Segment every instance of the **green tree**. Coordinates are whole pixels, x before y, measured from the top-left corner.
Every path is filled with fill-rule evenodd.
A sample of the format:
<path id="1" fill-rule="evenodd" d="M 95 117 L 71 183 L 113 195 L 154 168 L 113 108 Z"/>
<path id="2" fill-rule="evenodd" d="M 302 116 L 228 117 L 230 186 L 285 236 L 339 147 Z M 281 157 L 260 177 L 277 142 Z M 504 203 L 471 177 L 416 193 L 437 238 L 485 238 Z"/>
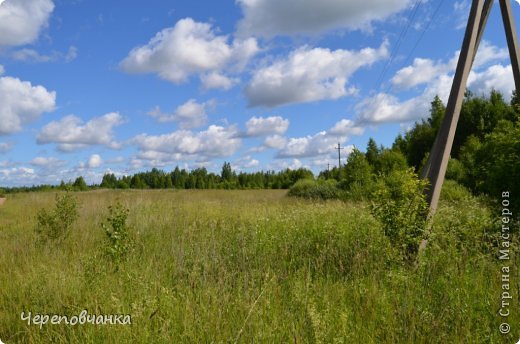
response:
<path id="1" fill-rule="evenodd" d="M 518 119 L 515 123 L 505 120 L 500 121 L 492 132 L 485 137 L 475 156 L 475 163 L 477 167 L 477 187 L 479 191 L 484 192 L 496 198 L 500 198 L 502 192 L 509 191 L 511 195 L 510 203 L 515 210 L 520 209 L 520 185 L 519 181 L 520 173 L 520 120 Z"/>
<path id="2" fill-rule="evenodd" d="M 346 165 L 343 168 L 344 171 L 343 178 L 338 185 L 339 188 L 348 191 L 351 197 L 355 199 L 368 199 L 373 190 L 374 180 L 373 170 L 371 165 L 368 163 L 367 159 L 363 153 L 357 149 L 354 149 L 348 156 Z"/>
<path id="3" fill-rule="evenodd" d="M 368 142 L 366 151 L 365 155 L 369 164 L 373 166 L 375 166 L 377 160 L 380 152 L 374 139 L 370 138 Z"/>
<path id="4" fill-rule="evenodd" d="M 83 177 L 82 176 L 78 176 L 72 185 L 74 189 L 80 191 L 84 191 L 88 189 L 88 187 Z"/>
<path id="5" fill-rule="evenodd" d="M 221 179 L 224 181 L 231 182 L 234 178 L 234 173 L 232 169 L 231 164 L 228 162 L 224 162 L 221 173 Z"/>
<path id="6" fill-rule="evenodd" d="M 408 167 L 405 156 L 399 150 L 395 150 L 383 149 L 380 153 L 377 159 L 374 164 L 374 170 L 376 174 L 388 174 L 392 171 L 397 170 L 406 170 Z"/>

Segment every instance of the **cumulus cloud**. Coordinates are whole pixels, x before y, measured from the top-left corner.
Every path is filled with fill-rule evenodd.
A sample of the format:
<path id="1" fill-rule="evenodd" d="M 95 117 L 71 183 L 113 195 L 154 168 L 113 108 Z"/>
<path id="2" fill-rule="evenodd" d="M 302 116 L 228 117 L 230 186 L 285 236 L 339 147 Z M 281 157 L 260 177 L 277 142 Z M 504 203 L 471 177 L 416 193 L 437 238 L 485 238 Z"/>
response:
<path id="1" fill-rule="evenodd" d="M 16 46 L 31 43 L 36 40 L 42 28 L 46 26 L 50 15 L 54 8 L 53 0 L 10 0 L 3 2 L 0 6 L 0 46 Z"/>
<path id="2" fill-rule="evenodd" d="M 181 160 L 186 158 L 190 158 L 199 160 L 205 160 L 209 158 L 227 157 L 235 153 L 241 147 L 241 141 L 237 136 L 238 131 L 235 126 L 225 127 L 215 125 L 211 125 L 207 130 L 199 132 L 194 132 L 186 130 L 180 130 L 167 134 L 154 136 L 143 134 L 139 135 L 132 140 L 137 145 L 140 151 L 140 158 L 149 160 L 154 159 L 160 159 Z"/>
<path id="3" fill-rule="evenodd" d="M 393 95 L 385 93 L 379 93 L 371 97 L 364 99 L 355 106 L 355 110 L 358 116 L 357 120 L 359 125 L 371 123 L 405 122 L 419 119 L 429 114 L 430 104 L 437 94 L 443 102 L 446 103 L 450 92 L 453 76 L 445 74 L 434 78 L 428 86 L 418 96 L 402 101 L 397 97 Z"/>
<path id="4" fill-rule="evenodd" d="M 243 157 L 239 159 L 234 161 L 231 165 L 233 170 L 236 170 L 241 171 L 245 169 L 250 169 L 258 167 L 260 164 L 259 160 L 255 159 L 248 155 Z"/>
<path id="5" fill-rule="evenodd" d="M 264 142 L 264 146 L 267 148 L 282 149 L 287 143 L 287 139 L 284 137 L 280 135 L 273 135 L 267 137 Z"/>
<path id="6" fill-rule="evenodd" d="M 453 66 L 444 63 L 436 62 L 430 59 L 416 58 L 411 66 L 408 66 L 398 71 L 391 80 L 392 84 L 403 89 L 407 89 L 430 82 L 440 74 L 446 73 L 452 70 Z"/>
<path id="7" fill-rule="evenodd" d="M 354 121 L 346 119 L 341 119 L 343 120 L 338 121 L 329 131 L 330 134 L 338 136 L 339 136 L 362 135 L 364 131 L 364 128 L 357 126 Z"/>
<path id="8" fill-rule="evenodd" d="M 419 86 L 423 87 L 422 92 L 416 96 L 402 101 L 396 94 L 380 93 L 360 101 L 355 107 L 359 124 L 394 122 L 404 122 L 416 120 L 429 115 L 430 104 L 436 95 L 446 104 L 450 93 L 454 73 L 460 52 L 456 52 L 450 60 L 445 62 L 418 58 L 414 60 L 413 64 L 398 71 L 390 81 L 400 90 L 407 90 Z M 468 79 L 468 88 L 475 93 L 482 94 L 488 93 L 492 88 L 506 95 L 510 95 L 515 86 L 510 66 L 505 66 L 495 63 L 508 57 L 507 49 L 495 47 L 484 40 L 481 44 Z"/>
<path id="9" fill-rule="evenodd" d="M 36 184 L 37 180 L 39 184 L 39 177 L 33 168 L 22 167 L 0 168 L 0 184 L 5 185 L 11 186 L 27 185 Z"/>
<path id="10" fill-rule="evenodd" d="M 210 101 L 203 103 L 197 103 L 195 99 L 189 99 L 187 102 L 177 107 L 173 114 L 162 113 L 160 107 L 156 107 L 147 114 L 156 119 L 157 121 L 162 123 L 167 122 L 178 122 L 181 129 L 189 129 L 199 127 L 207 123 L 207 110 L 214 107 L 214 101 Z"/>
<path id="11" fill-rule="evenodd" d="M 60 167 L 66 165 L 66 161 L 53 157 L 45 158 L 47 157 L 35 157 L 35 158 L 31 160 L 30 164 L 37 167 L 44 168 L 53 168 Z"/>
<path id="12" fill-rule="evenodd" d="M 278 144 L 279 151 L 276 156 L 278 158 L 305 158 L 325 156 L 333 153 L 338 142 L 344 144 L 352 135 L 362 135 L 365 130 L 361 127 L 356 125 L 353 121 L 346 119 L 342 119 L 336 123 L 333 127 L 326 131 L 321 131 L 316 134 L 303 137 L 285 139 L 284 141 L 280 140 L 274 140 L 273 143 Z"/>
<path id="13" fill-rule="evenodd" d="M 94 154 L 92 155 L 91 155 L 87 163 L 87 167 L 90 168 L 96 168 L 101 166 L 103 162 L 99 154 Z"/>
<path id="14" fill-rule="evenodd" d="M 118 112 L 112 112 L 100 117 L 97 117 L 85 123 L 79 117 L 72 115 L 67 116 L 58 121 L 51 122 L 44 126 L 37 137 L 37 144 L 43 144 L 54 143 L 58 144 L 58 149 L 65 152 L 68 152 L 93 145 L 103 145 L 115 149 L 119 148 L 120 144 L 114 140 L 113 128 L 123 123 L 123 118 Z"/>
<path id="15" fill-rule="evenodd" d="M 54 91 L 50 92 L 42 86 L 32 86 L 31 82 L 22 81 L 16 78 L 7 77 L 0 77 L 0 135 L 11 134 L 20 131 L 24 125 L 37 119 L 45 112 L 50 112 L 54 110 L 55 106 L 56 94 Z"/>
<path id="16" fill-rule="evenodd" d="M 441 75 L 455 71 L 460 52 L 458 50 L 448 62 L 438 61 L 434 61 L 430 59 L 418 58 L 414 59 L 412 65 L 405 67 L 398 71 L 391 80 L 392 84 L 401 89 L 409 89 L 416 86 L 428 83 Z M 494 62 L 503 60 L 509 57 L 507 49 L 503 48 L 499 48 L 484 40 L 480 45 L 473 65 L 473 69 L 478 69 Z"/>
<path id="17" fill-rule="evenodd" d="M 468 88 L 478 95 L 490 93 L 488 92 L 493 89 L 500 92 L 505 96 L 510 96 L 515 87 L 513 74 L 511 65 L 504 66 L 502 65 L 493 65 L 488 68 L 480 72 L 471 72 L 468 78 Z"/>
<path id="18" fill-rule="evenodd" d="M 129 73 L 155 73 L 161 78 L 177 84 L 187 81 L 190 75 L 199 74 L 205 82 L 205 86 L 210 88 L 221 87 L 230 87 L 231 79 L 225 80 L 226 76 L 221 73 L 222 69 L 232 64 L 238 68 L 243 67 L 251 57 L 259 51 L 256 40 L 252 38 L 241 40 L 236 39 L 229 44 L 229 37 L 224 35 L 216 35 L 211 25 L 207 23 L 196 22 L 189 17 L 178 21 L 174 27 L 165 29 L 160 32 L 145 45 L 133 49 L 121 63 L 122 69 Z"/>
<path id="19" fill-rule="evenodd" d="M 328 154 L 333 151 L 335 145 L 338 141 L 336 137 L 328 135 L 326 131 L 322 131 L 314 135 L 289 139 L 284 147 L 278 152 L 277 156 L 278 158 L 297 157 L 302 158 L 320 156 L 318 155 Z"/>
<path id="20" fill-rule="evenodd" d="M 309 102 L 327 99 L 336 99 L 350 94 L 354 94 L 357 90 L 353 87 L 347 87 L 348 78 L 362 67 L 368 66 L 388 55 L 388 45 L 385 41 L 379 49 L 367 48 L 357 51 L 352 51 L 339 49 L 333 51 L 323 48 L 312 48 L 305 46 L 294 51 L 285 59 L 277 60 L 269 66 L 258 69 L 254 73 L 252 79 L 245 89 L 245 93 L 248 99 L 249 106 L 263 106 L 272 107 L 284 104 Z"/>
<path id="21" fill-rule="evenodd" d="M 236 0 L 243 10 L 244 18 L 238 23 L 238 29 L 241 34 L 271 37 L 277 35 L 312 34 L 322 33 L 332 29 L 342 28 L 351 30 L 367 28 L 371 22 L 384 19 L 406 8 L 412 2 L 408 0 L 324 0 L 320 1 L 310 0 Z"/>
<path id="22" fill-rule="evenodd" d="M 250 137 L 267 135 L 278 134 L 284 134 L 287 130 L 289 126 L 289 120 L 283 118 L 279 116 L 272 116 L 267 118 L 261 117 L 253 117 L 249 119 L 246 123 L 246 135 Z"/>
<path id="23" fill-rule="evenodd" d="M 217 72 L 212 72 L 210 73 L 204 74 L 200 76 L 203 88 L 207 90 L 212 89 L 221 89 L 226 90 L 230 89 L 239 82 L 239 78 L 231 78 Z"/>
<path id="24" fill-rule="evenodd" d="M 18 61 L 31 62 L 37 63 L 54 62 L 62 60 L 66 62 L 69 62 L 73 60 L 77 57 L 77 48 L 74 46 L 70 46 L 66 54 L 55 50 L 46 55 L 40 53 L 33 49 L 25 48 L 18 50 L 13 51 L 11 54 L 11 58 Z"/>

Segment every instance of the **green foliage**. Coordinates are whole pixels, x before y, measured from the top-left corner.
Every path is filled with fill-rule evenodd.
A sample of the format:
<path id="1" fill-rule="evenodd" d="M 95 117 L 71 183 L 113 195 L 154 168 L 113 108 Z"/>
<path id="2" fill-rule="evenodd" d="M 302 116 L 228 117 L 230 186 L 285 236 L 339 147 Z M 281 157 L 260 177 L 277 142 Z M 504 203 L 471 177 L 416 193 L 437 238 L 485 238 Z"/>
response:
<path id="1" fill-rule="evenodd" d="M 88 190 L 88 187 L 83 177 L 82 176 L 78 176 L 80 177 L 77 177 L 72 186 L 73 186 L 73 189 L 77 191 L 84 191 Z"/>
<path id="2" fill-rule="evenodd" d="M 508 190 L 512 196 L 511 202 L 515 210 L 520 208 L 520 185 L 519 181 L 520 173 L 520 117 L 516 122 L 512 122 L 503 120 L 498 123 L 496 127 L 490 134 L 486 135 L 479 149 L 475 154 L 475 159 L 478 182 L 476 186 L 479 191 L 486 193 L 496 198 L 500 198 L 501 193 Z"/>
<path id="3" fill-rule="evenodd" d="M 53 210 L 49 211 L 44 208 L 40 209 L 37 214 L 37 225 L 35 230 L 41 240 L 46 240 L 48 239 L 58 241 L 62 241 L 67 238 L 74 223 L 79 217 L 77 200 L 72 195 L 65 193 L 64 195 L 56 194 L 55 201 L 55 206 Z"/>
<path id="4" fill-rule="evenodd" d="M 392 171 L 397 170 L 406 170 L 408 167 L 405 156 L 399 150 L 395 150 L 384 149 L 380 153 L 375 163 L 375 174 L 388 174 Z"/>
<path id="5" fill-rule="evenodd" d="M 372 172 L 372 168 L 364 154 L 355 148 L 350 154 L 347 160 L 347 164 L 344 168 L 344 178 L 339 182 L 338 187 L 347 192 L 348 198 L 356 200 L 368 199 L 373 191 L 374 181 L 374 176 Z"/>
<path id="6" fill-rule="evenodd" d="M 114 205 L 108 206 L 109 214 L 102 226 L 106 236 L 106 252 L 108 256 L 113 262 L 118 263 L 126 259 L 128 253 L 132 247 L 132 242 L 129 236 L 129 229 L 126 222 L 129 214 L 129 209 L 125 207 L 119 202 Z"/>
<path id="7" fill-rule="evenodd" d="M 464 202 L 474 197 L 469 189 L 468 189 L 454 180 L 448 180 L 450 179 L 444 181 L 441 193 L 441 200 L 449 203 L 460 204 L 460 202 Z"/>
<path id="8" fill-rule="evenodd" d="M 369 164 L 373 166 L 376 162 L 378 159 L 380 152 L 374 139 L 370 138 L 367 144 L 367 147 L 365 155 Z"/>
<path id="9" fill-rule="evenodd" d="M 223 167 L 222 165 L 221 177 L 223 181 L 225 181 L 229 182 L 233 180 L 235 176 L 230 163 L 228 162 L 224 162 Z"/>
<path id="10" fill-rule="evenodd" d="M 325 200 L 330 199 L 335 199 L 339 198 L 341 193 L 337 186 L 337 182 L 334 180 L 320 180 L 316 181 L 311 179 L 301 179 L 294 184 L 289 190 L 288 194 L 289 196 L 300 197 L 310 199 L 321 199 Z"/>
<path id="11" fill-rule="evenodd" d="M 386 176 L 379 177 L 371 206 L 371 211 L 374 217 L 380 221 L 385 234 L 396 249 L 400 258 L 409 262 L 415 259 L 416 254 L 426 226 L 426 217 L 428 208 L 424 193 L 427 182 L 419 179 L 412 168 L 404 171 L 394 170 Z"/>
<path id="12" fill-rule="evenodd" d="M 504 262 L 497 259 L 496 235 L 501 225 L 492 220 L 500 214 L 475 197 L 451 202 L 441 201 L 429 240 L 417 268 L 395 263 L 395 251 L 380 224 L 361 202 L 305 202 L 285 196 L 286 192 L 277 190 L 211 191 L 130 191 L 108 190 L 103 192 L 77 193 L 83 207 L 77 225 L 82 231 L 74 231 L 58 250 L 41 250 L 28 243 L 33 233 L 26 230 L 35 222 L 26 212 L 54 202 L 54 193 L 19 193 L 0 208 L 0 272 L 2 319 L 0 323 L 0 338 L 7 343 L 227 343 L 239 337 L 238 343 L 458 343 L 516 343 L 519 332 L 503 335 L 497 330 L 497 311 L 501 288 L 500 272 Z M 98 220 L 107 217 L 106 209 L 117 197 L 131 209 L 128 220 L 140 233 L 134 249 L 120 268 L 120 273 L 112 273 L 113 264 L 99 253 L 102 234 Z M 41 314 L 78 315 L 83 308 L 90 314 L 132 314 L 132 326 L 52 325 L 29 325 L 20 319 L 20 310 Z M 510 324 L 520 324 L 520 313 L 511 308 Z M 513 235 L 512 247 L 519 247 L 518 235 Z M 516 275 L 513 271 L 511 289 L 516 287 Z M 515 260 L 510 260 L 512 269 L 519 263 Z"/>
<path id="13" fill-rule="evenodd" d="M 461 183 L 465 181 L 466 179 L 466 170 L 464 165 L 460 160 L 452 158 L 450 158 L 448 164 L 445 178 L 448 179 Z"/>

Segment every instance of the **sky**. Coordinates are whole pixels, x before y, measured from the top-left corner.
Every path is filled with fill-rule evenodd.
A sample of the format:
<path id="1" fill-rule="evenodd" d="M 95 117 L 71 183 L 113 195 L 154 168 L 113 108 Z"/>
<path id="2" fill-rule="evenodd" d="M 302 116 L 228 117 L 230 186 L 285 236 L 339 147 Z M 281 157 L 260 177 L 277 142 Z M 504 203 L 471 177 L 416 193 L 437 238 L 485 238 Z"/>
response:
<path id="1" fill-rule="evenodd" d="M 155 167 L 169 172 L 177 166 L 190 170 L 202 167 L 219 174 L 224 161 L 229 162 L 236 171 L 276 170 L 305 167 L 317 173 L 338 164 L 337 144 L 342 145 L 342 163 L 354 147 L 364 151 L 369 137 L 388 148 L 397 135 L 410 129 L 413 123 L 428 116 L 431 101 L 438 94 L 446 104 L 472 1 L 416 0 L 186 0 L 0 0 L 0 186 L 55 184 L 82 176 L 90 183 L 100 183 L 103 174 L 128 175 Z M 514 84 L 499 8 L 497 1 L 491 13 L 468 83 L 469 89 L 477 95 L 487 95 L 491 89 L 500 90 L 509 101 Z M 520 18 L 520 5 L 512 1 L 514 18 Z"/>

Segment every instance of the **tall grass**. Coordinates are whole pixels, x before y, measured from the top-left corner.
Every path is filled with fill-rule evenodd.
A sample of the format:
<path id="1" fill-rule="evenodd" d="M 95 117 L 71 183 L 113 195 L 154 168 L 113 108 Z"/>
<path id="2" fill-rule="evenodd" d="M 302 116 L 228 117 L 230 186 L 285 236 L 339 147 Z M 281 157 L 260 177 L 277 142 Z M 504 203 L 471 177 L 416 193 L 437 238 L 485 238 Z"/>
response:
<path id="1" fill-rule="evenodd" d="M 496 232 L 493 211 L 485 209 L 476 199 L 443 203 L 428 247 L 417 269 L 402 266 L 394 257 L 394 253 L 378 222 L 370 214 L 367 203 L 354 204 L 337 201 L 307 201 L 285 197 L 284 191 L 104 191 L 77 193 L 80 216 L 66 241 L 41 246 L 35 238 L 36 214 L 39 208 L 53 208 L 53 193 L 14 194 L 0 209 L 0 339 L 7 343 L 286 343 L 511 343 L 518 339 L 520 319 L 516 304 L 509 319 L 514 331 L 509 337 L 499 334 L 500 263 L 496 257 Z M 108 216 L 108 207 L 119 201 L 129 209 L 128 225 L 134 244 L 130 256 L 115 269 L 103 254 L 104 232 L 101 225 Z M 78 315 L 84 308 L 91 314 L 131 314 L 132 325 L 45 325 L 41 328 L 20 320 L 20 312 Z M 510 277 L 517 289 L 520 277 L 516 273 Z"/>

